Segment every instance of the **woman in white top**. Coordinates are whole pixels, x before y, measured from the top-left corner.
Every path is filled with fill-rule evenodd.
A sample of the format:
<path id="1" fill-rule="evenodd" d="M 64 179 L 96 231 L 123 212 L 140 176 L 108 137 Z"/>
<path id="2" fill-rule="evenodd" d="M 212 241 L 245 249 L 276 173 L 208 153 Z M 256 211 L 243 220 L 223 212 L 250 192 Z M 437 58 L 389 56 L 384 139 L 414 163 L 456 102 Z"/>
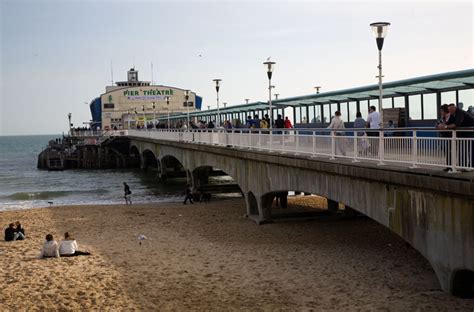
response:
<path id="1" fill-rule="evenodd" d="M 46 240 L 41 251 L 40 257 L 42 258 L 51 257 L 59 257 L 58 246 L 58 244 L 54 239 L 52 234 L 47 234 L 46 236 Z"/>
<path id="2" fill-rule="evenodd" d="M 83 252 L 78 250 L 78 246 L 76 241 L 67 231 L 64 235 L 65 239 L 60 242 L 59 247 L 59 252 L 62 257 L 74 256 L 83 255 L 90 255 L 90 253 L 88 252 Z"/>
<path id="3" fill-rule="evenodd" d="M 342 120 L 340 111 L 335 111 L 335 115 L 332 119 L 330 125 L 327 127 L 330 129 L 343 129 L 345 128 L 343 120 Z M 345 155 L 344 147 L 345 143 L 345 139 L 341 138 L 336 138 L 335 145 L 335 149 L 336 155 Z M 336 131 L 335 134 L 337 136 L 342 136 L 344 133 L 341 131 Z"/>
<path id="4" fill-rule="evenodd" d="M 330 125 L 327 127 L 330 129 L 343 129 L 345 128 L 343 120 L 342 120 L 340 111 L 336 111 L 335 114 L 335 115 L 331 121 Z M 336 134 L 338 133 L 342 133 L 340 132 L 336 132 Z"/>

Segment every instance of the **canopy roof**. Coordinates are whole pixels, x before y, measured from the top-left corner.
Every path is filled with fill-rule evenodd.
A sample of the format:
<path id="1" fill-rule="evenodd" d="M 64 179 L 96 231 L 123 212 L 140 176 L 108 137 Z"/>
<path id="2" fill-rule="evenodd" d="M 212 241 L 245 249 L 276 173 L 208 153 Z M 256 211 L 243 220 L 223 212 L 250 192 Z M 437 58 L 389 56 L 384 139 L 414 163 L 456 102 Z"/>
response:
<path id="1" fill-rule="evenodd" d="M 391 82 L 383 83 L 383 93 L 384 97 L 390 97 L 426 93 L 441 92 L 459 89 L 465 89 L 474 88 L 474 69 L 466 69 L 468 70 L 457 71 L 419 77 Z M 363 100 L 377 99 L 379 87 L 376 84 L 362 87 L 327 92 L 316 94 L 312 94 L 273 100 L 271 105 L 275 108 L 296 107 L 320 104 L 325 104 Z M 268 102 L 257 102 L 229 106 L 220 109 L 220 114 L 268 110 Z M 213 115 L 217 114 L 217 109 L 201 111 L 189 113 L 190 117 L 197 117 Z M 174 115 L 172 119 L 183 118 L 187 118 L 187 113 Z M 167 118 L 159 118 L 163 121 Z"/>

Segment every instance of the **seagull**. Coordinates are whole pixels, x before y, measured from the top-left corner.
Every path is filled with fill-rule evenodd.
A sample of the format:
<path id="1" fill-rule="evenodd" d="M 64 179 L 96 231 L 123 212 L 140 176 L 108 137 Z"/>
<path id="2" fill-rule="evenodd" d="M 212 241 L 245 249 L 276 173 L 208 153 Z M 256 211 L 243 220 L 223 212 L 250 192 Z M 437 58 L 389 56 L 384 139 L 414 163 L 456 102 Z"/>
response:
<path id="1" fill-rule="evenodd" d="M 267 61 L 270 61 L 271 57 L 270 55 L 267 59 Z"/>
<path id="2" fill-rule="evenodd" d="M 198 57 L 202 57 L 202 54 L 198 54 Z"/>

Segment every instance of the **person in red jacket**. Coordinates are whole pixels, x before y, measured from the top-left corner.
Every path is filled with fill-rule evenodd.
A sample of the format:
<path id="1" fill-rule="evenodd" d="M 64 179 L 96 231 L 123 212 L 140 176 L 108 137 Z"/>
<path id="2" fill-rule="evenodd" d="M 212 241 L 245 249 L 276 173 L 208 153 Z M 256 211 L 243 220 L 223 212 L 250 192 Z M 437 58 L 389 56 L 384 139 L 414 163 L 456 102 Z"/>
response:
<path id="1" fill-rule="evenodd" d="M 284 128 L 293 128 L 293 127 L 290 120 L 289 121 L 288 117 L 285 117 L 284 126 Z"/>

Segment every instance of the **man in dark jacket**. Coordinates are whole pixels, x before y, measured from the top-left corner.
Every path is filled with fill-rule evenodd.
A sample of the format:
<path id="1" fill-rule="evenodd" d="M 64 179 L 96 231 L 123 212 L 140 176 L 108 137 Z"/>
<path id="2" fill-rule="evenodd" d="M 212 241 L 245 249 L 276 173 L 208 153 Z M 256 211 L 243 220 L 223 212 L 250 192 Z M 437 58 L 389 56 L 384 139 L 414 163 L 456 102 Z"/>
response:
<path id="1" fill-rule="evenodd" d="M 10 223 L 8 228 L 5 229 L 5 241 L 15 241 L 16 231 L 14 223 Z"/>
<path id="2" fill-rule="evenodd" d="M 470 128 L 470 131 L 460 131 L 455 135 L 459 138 L 469 138 L 474 137 L 474 128 L 470 127 L 474 127 L 474 116 L 467 112 L 462 110 L 453 103 L 448 106 L 450 114 L 454 116 L 454 124 L 445 125 L 445 129 L 457 129 Z M 471 148 L 467 148 L 464 152 L 465 153 L 463 156 L 462 150 L 459 145 L 457 150 L 458 156 L 458 166 L 467 167 L 474 167 L 474 144 L 471 144 Z"/>

